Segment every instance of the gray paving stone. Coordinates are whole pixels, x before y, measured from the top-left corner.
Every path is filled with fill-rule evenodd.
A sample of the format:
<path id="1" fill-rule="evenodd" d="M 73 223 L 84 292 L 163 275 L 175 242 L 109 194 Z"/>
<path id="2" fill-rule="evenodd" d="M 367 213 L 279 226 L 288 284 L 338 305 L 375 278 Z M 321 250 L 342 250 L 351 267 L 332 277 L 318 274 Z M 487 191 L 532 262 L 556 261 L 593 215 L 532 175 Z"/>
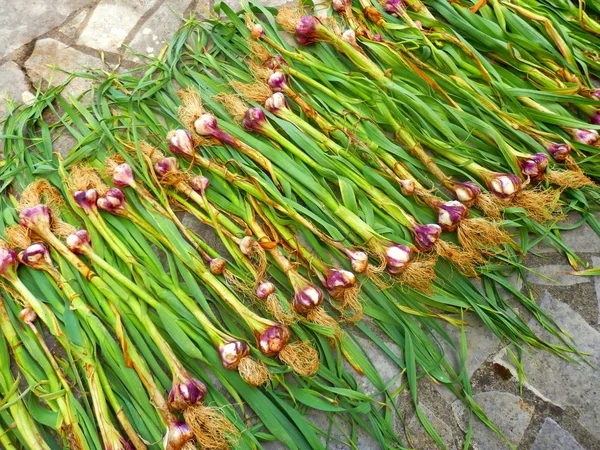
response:
<path id="1" fill-rule="evenodd" d="M 134 37 L 129 45 L 134 51 L 152 56 L 157 56 L 164 45 L 181 24 L 183 14 L 190 5 L 193 0 L 166 0 L 147 21 L 142 24 L 140 29 Z M 134 62 L 140 58 L 133 58 Z"/>
<path id="2" fill-rule="evenodd" d="M 475 314 L 469 314 L 464 316 L 464 320 L 469 324 L 465 328 L 467 343 L 467 356 L 466 367 L 470 378 L 481 365 L 497 348 L 500 340 L 491 332 Z M 460 356 L 457 350 L 447 341 L 440 337 L 439 340 L 446 359 L 458 373 L 460 370 Z M 460 349 L 461 329 L 446 322 L 440 324 L 447 332 L 458 349 Z M 455 395 L 444 386 L 438 384 L 434 387 L 449 401 L 455 400 Z M 460 316 L 453 316 L 458 320 L 460 320 Z"/>
<path id="3" fill-rule="evenodd" d="M 529 272 L 528 277 L 528 281 L 534 284 L 541 285 L 554 286 L 558 285 L 565 286 L 586 283 L 590 282 L 590 278 L 568 274 L 573 271 L 573 268 L 568 265 L 551 264 L 534 268 L 534 272 Z"/>
<path id="4" fill-rule="evenodd" d="M 583 223 L 581 226 L 573 230 L 566 230 L 561 232 L 561 236 L 565 244 L 574 251 L 578 253 L 596 253 L 600 252 L 600 238 L 591 228 L 587 223 Z M 581 220 L 581 216 L 577 213 L 571 213 L 561 225 L 574 224 Z M 541 244 L 535 247 L 534 252 L 539 253 L 551 253 L 556 251 L 551 247 Z"/>
<path id="5" fill-rule="evenodd" d="M 72 39 L 76 39 L 79 35 L 81 31 L 81 26 L 87 16 L 89 12 L 89 9 L 84 9 L 69 21 L 60 28 L 59 31 L 66 36 Z"/>
<path id="6" fill-rule="evenodd" d="M 600 372 L 586 364 L 571 363 L 549 352 L 536 352 L 525 355 L 522 362 L 524 372 L 527 376 L 526 385 L 541 397 L 560 407 L 571 406 L 576 409 L 579 415 L 578 422 L 593 435 L 600 438 L 600 430 L 597 425 L 600 421 Z M 589 354 L 588 361 L 593 365 L 597 367 L 600 362 L 600 334 L 593 328 L 578 314 L 565 304 L 554 299 L 547 292 L 540 305 L 543 310 L 549 313 L 564 331 L 573 337 L 579 350 Z M 529 325 L 541 336 L 550 341 L 557 342 L 545 332 L 538 323 L 532 320 Z M 508 357 L 504 356 L 499 362 L 515 371 L 513 365 Z"/>
<path id="7" fill-rule="evenodd" d="M 595 276 L 597 277 L 593 277 L 595 291 L 598 307 L 597 325 L 598 324 L 600 324 L 600 276 Z M 596 268 L 600 268 L 600 257 L 592 256 L 591 260 L 592 262 L 592 267 Z"/>
<path id="8" fill-rule="evenodd" d="M 550 418 L 546 418 L 530 450 L 585 450 L 571 435 L 553 420 Z"/>
<path id="9" fill-rule="evenodd" d="M 432 449 L 437 448 L 437 444 L 426 431 L 418 418 L 416 414 L 408 421 L 407 428 L 407 433 L 411 438 L 411 443 L 414 448 L 423 449 Z M 436 415 L 423 404 L 419 404 L 422 412 L 439 434 L 442 441 L 449 450 L 458 450 L 459 447 L 453 434 L 450 426 Z"/>
<path id="10" fill-rule="evenodd" d="M 515 446 L 520 442 L 528 426 L 533 414 L 533 407 L 518 396 L 504 392 L 493 391 L 476 394 L 472 396 L 489 418 Z M 497 434 L 485 425 L 478 419 L 473 419 L 472 430 L 472 445 L 477 450 L 503 450 L 511 448 L 509 444 Z M 466 431 L 469 423 L 469 413 L 461 401 L 457 400 L 451 405 L 461 430 Z"/>
<path id="11" fill-rule="evenodd" d="M 10 61 L 0 66 L 0 122 L 6 117 L 7 108 L 6 99 L 8 98 L 18 103 L 22 103 L 27 101 L 30 99 L 31 93 L 25 76 L 22 70 L 16 63 Z"/>
<path id="12" fill-rule="evenodd" d="M 85 54 L 60 42 L 53 39 L 47 38 L 36 42 L 35 48 L 32 54 L 25 64 L 27 72 L 33 83 L 37 86 L 42 80 L 52 85 L 57 85 L 65 81 L 69 75 L 63 71 L 85 71 L 87 66 L 97 68 L 103 67 L 103 63 L 99 58 Z M 63 95 L 78 96 L 90 88 L 90 81 L 82 78 L 74 78 L 63 92 Z M 59 67 L 64 70 L 59 70 L 52 66 Z"/>
<path id="13" fill-rule="evenodd" d="M 150 0 L 134 0 L 126 2 L 118 0 L 105 0 L 98 4 L 85 28 L 78 39 L 78 44 L 87 46 L 95 49 L 113 52 L 117 52 L 128 35 L 142 17 L 149 9 L 154 2 Z"/>
<path id="14" fill-rule="evenodd" d="M 25 2 L 13 0 L 6 0 L 1 3 L 0 26 L 0 59 L 39 36 L 57 27 L 73 12 L 89 4 L 92 0 L 55 0 L 51 2 L 44 0 L 32 0 Z"/>

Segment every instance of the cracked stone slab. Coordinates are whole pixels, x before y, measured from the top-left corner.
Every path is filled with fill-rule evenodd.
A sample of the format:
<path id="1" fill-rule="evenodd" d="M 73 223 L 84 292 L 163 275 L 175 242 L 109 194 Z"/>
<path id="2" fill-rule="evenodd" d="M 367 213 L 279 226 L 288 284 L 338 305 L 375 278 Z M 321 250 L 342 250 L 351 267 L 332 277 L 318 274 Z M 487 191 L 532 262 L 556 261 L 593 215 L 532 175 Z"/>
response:
<path id="1" fill-rule="evenodd" d="M 162 48 L 172 35 L 180 26 L 182 22 L 182 16 L 193 0 L 167 0 L 142 24 L 140 29 L 133 38 L 129 45 L 134 51 L 151 56 L 157 56 Z M 140 59 L 134 56 L 133 61 L 137 61 Z"/>
<path id="2" fill-rule="evenodd" d="M 574 271 L 570 265 L 550 264 L 534 268 L 535 272 L 530 272 L 528 276 L 528 281 L 533 284 L 552 286 L 566 286 L 586 283 L 590 281 L 589 277 L 576 276 L 569 273 Z"/>
<path id="3" fill-rule="evenodd" d="M 16 63 L 10 61 L 0 66 L 0 121 L 5 119 L 7 111 L 7 104 L 6 97 L 16 102 L 17 104 L 24 103 L 31 99 L 32 94 L 31 94 L 25 75 L 21 69 Z"/>
<path id="4" fill-rule="evenodd" d="M 418 403 L 424 415 L 429 421 L 437 432 L 448 450 L 458 450 L 459 448 L 451 427 L 423 404 Z M 408 422 L 407 427 L 408 434 L 411 438 L 411 443 L 415 448 L 424 449 L 433 449 L 439 447 L 424 428 L 415 413 Z"/>
<path id="5" fill-rule="evenodd" d="M 80 32 L 80 27 L 83 23 L 89 12 L 89 8 L 80 12 L 68 22 L 62 26 L 59 30 L 62 33 L 72 39 L 77 38 Z"/>
<path id="6" fill-rule="evenodd" d="M 99 58 L 88 55 L 66 45 L 53 39 L 47 38 L 36 42 L 35 48 L 32 54 L 25 64 L 26 71 L 34 84 L 38 85 L 42 80 L 53 86 L 57 85 L 65 81 L 69 75 L 65 71 L 75 72 L 78 71 L 85 71 L 87 67 L 102 68 L 103 64 Z M 90 88 L 90 80 L 75 77 L 63 91 L 63 95 L 79 96 Z M 55 68 L 59 66 L 62 70 Z"/>
<path id="7" fill-rule="evenodd" d="M 575 439 L 572 435 L 562 428 L 560 425 L 550 418 L 546 418 L 530 450 L 556 450 L 560 449 L 569 450 L 585 450 Z"/>
<path id="8" fill-rule="evenodd" d="M 474 401 L 479 404 L 487 416 L 498 428 L 513 445 L 517 446 L 522 439 L 532 417 L 534 408 L 520 397 L 507 392 L 491 391 L 473 395 Z M 477 450 L 511 450 L 509 443 L 475 417 L 472 424 L 472 445 Z M 461 401 L 457 400 L 452 405 L 453 412 L 461 429 L 466 432 L 468 427 L 470 413 Z"/>
<path id="9" fill-rule="evenodd" d="M 2 3 L 0 18 L 0 59 L 39 36 L 57 27 L 66 20 L 71 13 L 89 4 L 91 0 L 54 0 L 50 2 L 46 0 L 28 0 L 25 7 L 24 2 L 7 0 Z"/>
<path id="10" fill-rule="evenodd" d="M 98 4 L 85 28 L 78 39 L 78 44 L 87 46 L 96 49 L 110 52 L 114 52 L 118 51 L 128 35 L 153 4 L 152 0 L 133 0 L 126 2 L 115 0 L 105 0 Z"/>
<path id="11" fill-rule="evenodd" d="M 522 363 L 524 372 L 527 376 L 526 386 L 542 398 L 562 408 L 570 406 L 576 409 L 579 415 L 578 422 L 593 435 L 600 438 L 600 429 L 598 425 L 600 421 L 600 372 L 586 364 L 569 362 L 549 352 L 541 351 L 524 355 Z M 547 292 L 539 306 L 550 315 L 566 333 L 573 337 L 578 350 L 588 354 L 587 358 L 590 364 L 597 367 L 600 363 L 600 334 L 577 313 L 567 305 L 554 299 Z M 529 324 L 531 328 L 543 338 L 551 342 L 557 343 L 557 339 L 545 332 L 538 323 L 532 320 Z M 497 362 L 507 367 L 516 375 L 515 367 L 507 355 L 499 356 Z"/>

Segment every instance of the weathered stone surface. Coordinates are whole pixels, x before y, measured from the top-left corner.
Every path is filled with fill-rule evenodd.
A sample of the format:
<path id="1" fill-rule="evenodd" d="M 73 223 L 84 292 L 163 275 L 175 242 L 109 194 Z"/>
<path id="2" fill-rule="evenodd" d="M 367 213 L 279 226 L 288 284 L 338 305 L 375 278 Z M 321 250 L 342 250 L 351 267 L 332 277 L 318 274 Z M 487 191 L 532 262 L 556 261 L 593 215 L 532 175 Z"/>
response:
<path id="1" fill-rule="evenodd" d="M 84 9 L 69 21 L 62 26 L 59 30 L 62 33 L 72 39 L 74 39 L 78 37 L 81 31 L 81 26 L 87 16 L 89 12 L 89 9 Z"/>
<path id="2" fill-rule="evenodd" d="M 585 450 L 569 433 L 558 425 L 555 421 L 550 418 L 546 418 L 531 448 L 531 450 Z"/>
<path id="3" fill-rule="evenodd" d="M 1 82 L 0 87 L 0 122 L 6 117 L 7 108 L 6 99 L 8 98 L 18 103 L 27 102 L 29 98 L 27 94 L 31 95 L 25 75 L 17 64 L 11 61 L 0 66 L 0 78 Z"/>
<path id="4" fill-rule="evenodd" d="M 469 314 L 464 317 L 465 322 L 469 325 L 465 329 L 467 344 L 467 354 L 466 367 L 470 378 L 481 365 L 497 348 L 500 340 L 491 332 L 475 314 Z M 454 343 L 456 347 L 454 347 L 440 336 L 439 340 L 446 359 L 458 374 L 461 370 L 459 349 L 460 351 L 461 329 L 446 322 L 440 324 L 446 331 Z M 455 395 L 443 385 L 436 385 L 436 389 L 449 401 L 455 400 Z M 458 316 L 454 317 L 458 320 L 462 319 Z"/>
<path id="5" fill-rule="evenodd" d="M 86 71 L 86 67 L 91 68 L 99 68 L 103 66 L 102 61 L 98 58 L 88 55 L 55 40 L 47 38 L 36 42 L 35 48 L 32 54 L 25 64 L 25 67 L 33 83 L 37 85 L 42 80 L 51 85 L 57 85 L 65 81 L 69 75 L 65 71 L 76 72 Z M 82 78 L 74 78 L 63 92 L 63 95 L 67 95 L 78 96 L 90 88 L 90 81 Z M 62 70 L 55 68 L 59 66 Z"/>
<path id="6" fill-rule="evenodd" d="M 57 27 L 73 12 L 91 2 L 90 0 L 55 0 L 51 2 L 44 0 L 33 0 L 26 2 L 8 0 L 1 3 L 0 26 L 0 58 L 3 57 L 39 36 Z"/>
<path id="7" fill-rule="evenodd" d="M 400 375 L 400 370 L 396 364 L 370 339 L 366 339 L 362 333 L 357 329 L 349 329 L 347 333 L 351 333 L 353 337 L 369 358 L 373 366 L 377 369 L 378 373 L 384 384 L 388 385 L 392 380 L 396 381 L 391 385 L 391 392 L 401 384 L 403 379 Z M 362 320 L 372 331 L 385 341 L 390 350 L 397 356 L 401 358 L 401 349 L 396 345 L 384 336 L 377 326 L 373 325 L 371 319 L 365 317 Z M 357 383 L 361 391 L 368 395 L 374 395 L 379 393 L 380 389 L 373 385 L 366 376 L 362 376 L 356 375 Z M 349 372 L 357 374 L 355 370 L 344 358 L 344 364 Z"/>
<path id="8" fill-rule="evenodd" d="M 597 321 L 596 323 L 600 324 L 600 276 L 597 276 L 592 279 L 594 279 L 594 283 L 595 291 L 598 307 L 598 312 Z M 592 262 L 592 266 L 596 268 L 600 268 L 600 257 L 596 257 L 594 256 L 591 258 Z"/>
<path id="9" fill-rule="evenodd" d="M 587 223 L 583 223 L 582 225 L 572 230 L 565 230 L 561 232 L 561 236 L 565 244 L 574 251 L 578 253 L 596 253 L 600 252 L 600 238 Z M 561 225 L 573 225 L 577 223 L 581 220 L 581 215 L 573 212 L 569 214 L 567 218 Z M 551 253 L 557 251 L 549 246 L 540 244 L 533 250 L 537 253 Z"/>
<path id="10" fill-rule="evenodd" d="M 569 362 L 549 352 L 537 352 L 523 356 L 523 369 L 527 376 L 527 386 L 542 397 L 561 407 L 571 406 L 579 412 L 579 423 L 595 436 L 600 438 L 600 430 L 597 425 L 600 421 L 600 372 L 586 364 L 582 363 L 578 364 Z M 546 293 L 540 305 L 543 310 L 548 312 L 563 330 L 574 338 L 578 350 L 584 353 L 588 353 L 587 360 L 594 366 L 600 365 L 600 334 L 567 305 L 556 300 Z M 556 342 L 557 340 L 541 329 L 541 326 L 532 320 L 529 325 L 545 339 Z M 506 355 L 500 362 L 514 371 L 514 367 Z"/>
<path id="11" fill-rule="evenodd" d="M 125 39 L 138 22 L 153 4 L 152 0 L 139 0 L 128 2 L 124 2 L 117 0 L 104 0 L 95 9 L 92 16 L 78 39 L 78 44 L 88 46 L 95 49 L 113 52 L 118 51 Z"/>
<path id="12" fill-rule="evenodd" d="M 560 285 L 565 286 L 586 283 L 590 281 L 588 277 L 583 277 L 570 274 L 569 272 L 573 272 L 573 268 L 568 265 L 560 265 L 552 264 L 538 267 L 534 269 L 534 272 L 530 272 L 528 276 L 528 281 L 534 284 L 553 286 Z"/>
<path id="13" fill-rule="evenodd" d="M 411 438 L 411 443 L 414 448 L 423 449 L 433 449 L 439 447 L 424 428 L 416 414 L 409 420 L 407 427 L 408 433 Z M 437 416 L 423 404 L 419 404 L 422 411 L 425 416 L 436 430 L 448 450 L 457 450 L 459 447 L 453 434 L 451 427 Z"/>
<path id="14" fill-rule="evenodd" d="M 129 45 L 134 51 L 152 56 L 156 56 L 164 45 L 170 38 L 174 32 L 178 29 L 182 22 L 183 14 L 191 4 L 191 0 L 166 0 L 147 21 L 142 24 L 140 29 L 135 36 Z"/>
<path id="15" fill-rule="evenodd" d="M 533 408 L 518 396 L 504 392 L 491 391 L 473 395 L 474 400 L 479 404 L 488 417 L 514 445 L 518 445 L 531 419 L 533 412 Z M 478 450 L 501 450 L 510 449 L 510 445 L 503 439 L 478 419 L 473 419 L 472 433 L 473 447 Z M 459 399 L 451 405 L 456 418 L 463 432 L 467 430 L 469 415 L 468 411 Z"/>

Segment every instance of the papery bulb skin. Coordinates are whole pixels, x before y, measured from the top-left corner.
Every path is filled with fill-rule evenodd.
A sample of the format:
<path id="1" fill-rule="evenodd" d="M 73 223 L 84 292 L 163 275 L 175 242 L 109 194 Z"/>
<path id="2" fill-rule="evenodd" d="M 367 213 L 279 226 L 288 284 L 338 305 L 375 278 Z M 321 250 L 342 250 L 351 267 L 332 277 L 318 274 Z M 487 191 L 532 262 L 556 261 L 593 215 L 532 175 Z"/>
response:
<path id="1" fill-rule="evenodd" d="M 548 156 L 542 153 L 536 153 L 525 159 L 519 159 L 519 165 L 522 173 L 524 177 L 528 178 L 532 181 L 538 181 L 544 179 L 546 170 L 549 162 Z"/>
<path id="2" fill-rule="evenodd" d="M 52 222 L 52 214 L 50 208 L 43 204 L 41 204 L 21 211 L 19 215 L 19 223 L 23 226 L 29 229 L 49 229 Z"/>
<path id="3" fill-rule="evenodd" d="M 587 145 L 592 145 L 599 139 L 599 135 L 597 131 L 584 129 L 580 129 L 575 131 L 574 139 L 578 142 Z"/>
<path id="4" fill-rule="evenodd" d="M 201 404 L 205 397 L 208 390 L 202 381 L 186 376 L 180 381 L 174 382 L 168 396 L 169 407 L 172 409 L 183 410 L 193 406 Z"/>
<path id="5" fill-rule="evenodd" d="M 268 123 L 268 121 L 264 112 L 261 108 L 251 108 L 246 111 L 243 122 L 245 128 L 251 131 L 256 132 L 261 132 Z"/>
<path id="6" fill-rule="evenodd" d="M 128 186 L 135 186 L 135 181 L 132 169 L 130 165 L 126 163 L 122 163 L 114 168 L 112 180 L 115 185 L 120 188 Z"/>
<path id="7" fill-rule="evenodd" d="M 404 180 L 399 180 L 398 182 L 401 188 L 401 192 L 406 196 L 409 196 L 415 193 L 416 185 L 414 181 L 410 179 L 406 179 Z"/>
<path id="8" fill-rule="evenodd" d="M 20 262 L 30 267 L 35 268 L 42 267 L 40 266 L 45 265 L 52 264 L 52 262 L 49 250 L 46 244 L 41 242 L 39 242 L 30 245 L 24 250 L 19 253 L 18 258 Z"/>
<path id="9" fill-rule="evenodd" d="M 457 182 L 453 183 L 451 189 L 456 199 L 467 206 L 470 206 L 474 204 L 477 198 L 481 193 L 481 189 L 476 183 L 469 181 L 465 182 Z"/>
<path id="10" fill-rule="evenodd" d="M 277 115 L 281 110 L 289 108 L 285 97 L 283 93 L 279 92 L 275 92 L 274 94 L 265 101 L 265 108 L 270 112 Z"/>
<path id="11" fill-rule="evenodd" d="M 118 188 L 111 188 L 104 196 L 97 199 L 96 203 L 99 208 L 111 214 L 117 215 L 122 214 L 126 211 L 125 197 L 122 191 Z"/>
<path id="12" fill-rule="evenodd" d="M 342 290 L 351 288 L 356 285 L 356 276 L 351 272 L 346 270 L 333 268 L 328 270 L 324 284 L 325 288 L 329 291 L 335 293 L 342 291 Z"/>
<path id="13" fill-rule="evenodd" d="M 591 91 L 590 92 L 590 97 L 594 98 L 592 99 L 600 100 L 600 89 L 595 89 Z"/>
<path id="14" fill-rule="evenodd" d="M 223 258 L 215 258 L 211 260 L 209 265 L 211 274 L 216 275 L 222 275 L 226 269 L 227 263 Z"/>
<path id="15" fill-rule="evenodd" d="M 416 28 L 420 30 L 423 30 L 423 26 L 421 22 L 417 20 L 416 20 L 413 22 Z"/>
<path id="16" fill-rule="evenodd" d="M 196 192 L 203 194 L 209 186 L 210 182 L 208 178 L 204 176 L 197 176 L 190 178 L 189 183 L 190 187 Z"/>
<path id="17" fill-rule="evenodd" d="M 589 123 L 592 124 L 596 125 L 600 125 L 600 111 L 596 111 L 592 117 L 590 119 Z"/>
<path id="18" fill-rule="evenodd" d="M 256 243 L 253 237 L 249 236 L 246 236 L 240 240 L 239 245 L 240 250 L 243 254 L 247 256 L 253 253 Z"/>
<path id="19" fill-rule="evenodd" d="M 173 130 L 168 133 L 167 138 L 169 149 L 172 153 L 183 155 L 192 156 L 194 153 L 194 146 L 192 137 L 191 133 L 187 130 L 183 129 L 176 129 L 178 130 Z"/>
<path id="20" fill-rule="evenodd" d="M 19 316 L 22 322 L 26 324 L 30 324 L 36 321 L 37 319 L 37 315 L 34 310 L 28 307 L 26 307 L 19 312 Z"/>
<path id="21" fill-rule="evenodd" d="M 520 191 L 523 186 L 519 177 L 513 174 L 506 174 L 496 173 L 488 182 L 488 187 L 493 194 L 503 199 L 510 198 Z"/>
<path id="22" fill-rule="evenodd" d="M 411 249 L 408 246 L 400 244 L 395 244 L 387 248 L 385 253 L 386 257 L 386 268 L 389 273 L 393 274 L 397 274 L 404 270 L 411 259 L 412 253 Z"/>
<path id="23" fill-rule="evenodd" d="M 342 34 L 342 40 L 343 40 L 353 46 L 357 46 L 358 45 L 356 39 L 356 34 L 353 30 L 349 29 L 346 29 Z"/>
<path id="24" fill-rule="evenodd" d="M 85 191 L 78 191 L 74 192 L 72 196 L 76 204 L 83 209 L 87 209 L 91 208 L 96 205 L 97 200 L 98 196 L 97 190 L 93 189 L 89 189 Z"/>
<path id="25" fill-rule="evenodd" d="M 69 249 L 74 253 L 81 254 L 85 253 L 87 250 L 91 248 L 91 238 L 87 230 L 79 230 L 69 235 L 66 239 L 66 244 Z"/>
<path id="26" fill-rule="evenodd" d="M 285 74 L 280 71 L 276 71 L 270 75 L 268 79 L 268 84 L 274 92 L 281 92 L 287 88 L 287 80 Z"/>
<path id="27" fill-rule="evenodd" d="M 332 7 L 336 12 L 341 13 L 345 12 L 346 8 L 350 6 L 351 2 L 348 0 L 332 0 Z"/>
<path id="28" fill-rule="evenodd" d="M 174 172 L 178 172 L 179 166 L 177 159 L 173 157 L 168 157 L 162 159 L 155 163 L 154 167 L 157 174 L 164 177 Z"/>
<path id="29" fill-rule="evenodd" d="M 383 37 L 379 34 L 376 34 L 372 36 L 372 39 L 377 42 L 382 42 L 384 41 Z"/>
<path id="30" fill-rule="evenodd" d="M 258 39 L 262 38 L 265 34 L 263 27 L 259 24 L 254 24 L 251 28 L 251 37 L 254 39 Z"/>
<path id="31" fill-rule="evenodd" d="M 14 275 L 18 263 L 18 259 L 17 254 L 14 250 L 9 248 L 0 246 L 0 277 L 5 277 L 9 276 Z"/>
<path id="32" fill-rule="evenodd" d="M 404 11 L 405 6 L 403 1 L 401 0 L 387 0 L 384 9 L 387 13 L 393 15 L 401 13 L 403 9 Z"/>
<path id="33" fill-rule="evenodd" d="M 270 58 L 269 59 L 266 64 L 266 67 L 271 70 L 277 70 L 288 65 L 284 58 L 280 54 L 276 54 Z"/>
<path id="34" fill-rule="evenodd" d="M 241 360 L 249 354 L 250 350 L 248 344 L 242 341 L 234 340 L 229 342 L 221 344 L 219 347 L 219 353 L 222 364 L 224 368 L 231 370 L 235 370 L 238 366 Z"/>
<path id="35" fill-rule="evenodd" d="M 350 250 L 346 250 L 347 255 L 350 259 L 352 270 L 356 273 L 362 273 L 366 271 L 368 267 L 369 261 L 369 257 L 367 253 L 362 251 Z"/>
<path id="36" fill-rule="evenodd" d="M 307 15 L 302 17 L 299 22 L 295 29 L 296 33 L 296 38 L 297 42 L 301 45 L 309 45 L 318 42 L 320 39 L 318 29 L 320 25 L 320 21 L 316 17 L 311 15 Z"/>
<path id="37" fill-rule="evenodd" d="M 194 438 L 194 434 L 186 423 L 177 421 L 175 421 L 168 424 L 166 433 L 163 439 L 163 444 L 164 450 L 181 450 L 185 444 L 193 440 Z"/>
<path id="38" fill-rule="evenodd" d="M 287 344 L 290 338 L 290 333 L 286 326 L 278 324 L 267 329 L 258 336 L 258 346 L 260 351 L 266 356 L 273 356 L 279 353 Z"/>
<path id="39" fill-rule="evenodd" d="M 435 244 L 438 240 L 443 229 L 437 224 L 428 224 L 426 225 L 415 225 L 415 228 L 413 232 L 414 238 L 414 242 L 416 246 L 420 251 L 427 252 L 432 250 Z"/>
<path id="40" fill-rule="evenodd" d="M 563 143 L 551 143 L 547 148 L 547 150 L 551 155 L 556 162 L 560 163 L 564 163 L 572 150 L 569 144 Z"/>
<path id="41" fill-rule="evenodd" d="M 468 213 L 468 208 L 462 203 L 458 201 L 448 201 L 438 205 L 438 223 L 441 227 L 443 231 L 450 232 L 455 231 L 460 221 L 467 217 Z"/>
<path id="42" fill-rule="evenodd" d="M 262 300 L 266 299 L 275 292 L 275 286 L 273 283 L 266 281 L 267 282 L 263 281 L 264 282 L 260 282 L 256 290 L 256 297 Z"/>
<path id="43" fill-rule="evenodd" d="M 293 305 L 295 310 L 301 313 L 305 314 L 311 311 L 322 303 L 323 299 L 323 292 L 316 286 L 312 284 L 307 284 L 298 290 L 295 294 L 293 301 Z"/>
<path id="44" fill-rule="evenodd" d="M 218 133 L 219 129 L 217 120 L 215 116 L 211 114 L 205 113 L 200 116 L 194 123 L 195 130 L 199 135 L 204 136 L 214 136 Z"/>

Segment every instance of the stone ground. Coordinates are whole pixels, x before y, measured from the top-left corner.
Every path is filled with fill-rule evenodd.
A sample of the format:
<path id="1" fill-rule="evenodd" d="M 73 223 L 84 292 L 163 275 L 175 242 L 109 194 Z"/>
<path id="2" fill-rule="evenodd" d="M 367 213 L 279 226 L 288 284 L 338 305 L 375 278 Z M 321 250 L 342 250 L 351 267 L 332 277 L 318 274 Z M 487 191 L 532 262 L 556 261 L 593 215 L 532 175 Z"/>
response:
<path id="1" fill-rule="evenodd" d="M 571 270 L 566 258 L 543 246 L 526 261 L 534 272 L 529 279 L 536 291 L 536 299 L 574 339 L 582 351 L 589 353 L 589 365 L 570 363 L 548 353 L 532 351 L 525 355 L 522 365 L 527 377 L 521 390 L 517 377 L 517 371 L 508 349 L 481 324 L 472 318 L 468 329 L 469 347 L 468 371 L 472 381 L 475 400 L 519 450 L 600 450 L 600 372 L 590 367 L 600 363 L 600 279 L 576 277 L 567 273 Z M 213 7 L 212 0 L 32 0 L 25 2 L 14 0 L 0 0 L 0 92 L 19 102 L 30 102 L 36 90 L 63 81 L 67 74 L 52 68 L 56 66 L 68 70 L 81 70 L 86 67 L 113 69 L 117 66 L 131 67 L 139 61 L 129 49 L 145 54 L 157 55 L 178 25 L 182 16 L 207 16 Z M 423 379 L 420 391 L 420 402 L 425 415 L 431 420 L 449 449 L 456 450 L 462 448 L 469 417 L 462 406 L 448 392 Z M 591 266 L 600 267 L 600 240 L 588 226 L 563 233 L 564 240 Z M 419 424 L 407 398 L 401 396 L 398 401 L 404 416 L 399 422 L 398 431 L 413 448 L 428 450 L 436 447 Z M 481 450 L 509 449 L 509 445 L 480 423 L 473 422 L 471 448 Z M 391 379 L 397 375 L 389 362 L 374 349 L 367 349 L 374 355 L 383 375 Z M 66 94 L 80 95 L 88 87 L 84 81 L 78 80 L 70 84 Z M 361 439 L 355 446 L 360 449 L 376 448 L 372 443 Z M 0 101 L 0 119 L 4 118 L 6 110 L 4 95 Z M 288 0 L 266 0 L 270 6 L 279 6 Z M 233 8 L 238 0 L 226 0 Z M 274 443 L 269 448 L 280 448 Z"/>

